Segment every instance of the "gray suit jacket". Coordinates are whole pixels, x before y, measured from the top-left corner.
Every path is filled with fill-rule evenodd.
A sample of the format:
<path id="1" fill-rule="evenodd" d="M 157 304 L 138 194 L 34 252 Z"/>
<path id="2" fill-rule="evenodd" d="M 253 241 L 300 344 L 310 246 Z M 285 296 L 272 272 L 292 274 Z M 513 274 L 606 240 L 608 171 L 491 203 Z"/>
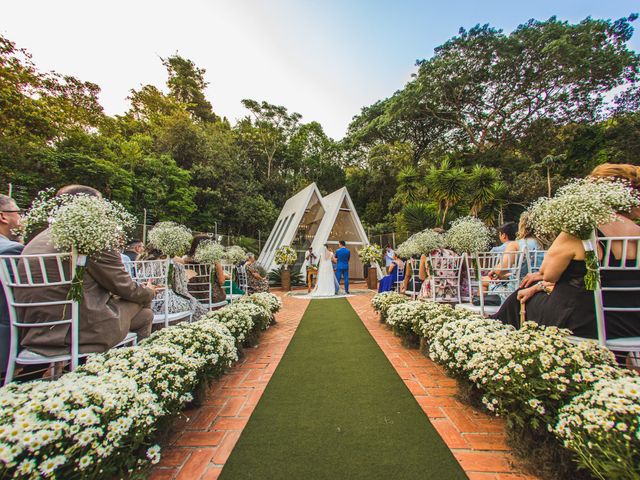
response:
<path id="1" fill-rule="evenodd" d="M 100 352 L 105 351 L 123 340 L 130 328 L 131 320 L 144 307 L 148 307 L 154 295 L 152 290 L 136 284 L 124 267 L 119 252 L 113 251 L 104 251 L 88 259 L 83 280 L 84 294 L 80 304 L 79 345 L 81 353 Z M 40 354 L 52 356 L 68 353 L 70 342 L 68 325 L 57 327 L 36 327 L 27 329 L 22 342 L 22 346 Z M 53 286 L 46 288 L 36 289 L 32 288 L 16 289 L 16 299 L 21 302 L 30 302 L 64 300 L 67 296 L 68 288 L 64 286 Z M 29 323 L 49 322 L 52 318 L 62 318 L 62 308 L 54 307 L 30 307 L 22 313 L 22 321 Z M 45 230 L 33 239 L 24 249 L 24 254 L 35 254 L 58 253 L 50 239 L 49 231 Z"/>

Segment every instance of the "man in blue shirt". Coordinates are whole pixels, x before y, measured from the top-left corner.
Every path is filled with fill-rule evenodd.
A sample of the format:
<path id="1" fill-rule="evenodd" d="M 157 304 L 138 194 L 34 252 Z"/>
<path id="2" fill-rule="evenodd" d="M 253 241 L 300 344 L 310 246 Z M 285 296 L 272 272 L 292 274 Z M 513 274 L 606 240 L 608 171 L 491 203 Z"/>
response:
<path id="1" fill-rule="evenodd" d="M 346 242 L 343 240 L 339 241 L 340 248 L 335 252 L 336 262 L 336 277 L 337 281 L 336 294 L 337 294 L 339 289 L 339 285 L 341 277 L 344 277 L 344 285 L 345 293 L 349 295 L 349 285 L 348 281 L 349 273 L 349 269 L 350 251 L 346 247 Z"/>
<path id="2" fill-rule="evenodd" d="M 13 199 L 5 195 L 0 194 L 0 255 L 19 255 L 22 251 L 23 245 L 17 242 L 13 230 L 19 228 L 21 223 L 21 211 Z M 0 287 L 0 372 L 5 373 L 9 355 L 10 335 L 10 331 L 8 311 L 4 290 Z"/>

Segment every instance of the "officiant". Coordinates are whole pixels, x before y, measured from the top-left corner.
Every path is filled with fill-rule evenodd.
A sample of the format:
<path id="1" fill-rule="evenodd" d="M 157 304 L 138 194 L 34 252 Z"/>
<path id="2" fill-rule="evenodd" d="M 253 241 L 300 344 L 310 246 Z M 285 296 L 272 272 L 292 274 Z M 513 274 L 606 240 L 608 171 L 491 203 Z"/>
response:
<path id="1" fill-rule="evenodd" d="M 313 248 L 311 245 L 305 253 L 305 258 L 307 262 L 307 278 L 308 292 L 312 292 L 311 291 L 313 284 L 314 276 L 316 276 L 318 271 L 317 263 L 318 261 L 318 256 L 313 252 Z"/>

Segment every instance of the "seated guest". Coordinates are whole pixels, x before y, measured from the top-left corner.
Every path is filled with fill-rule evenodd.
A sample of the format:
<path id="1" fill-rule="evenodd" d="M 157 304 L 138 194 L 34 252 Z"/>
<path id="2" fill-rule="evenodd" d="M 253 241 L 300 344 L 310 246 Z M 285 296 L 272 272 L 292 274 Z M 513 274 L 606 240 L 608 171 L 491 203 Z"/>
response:
<path id="1" fill-rule="evenodd" d="M 269 284 L 268 279 L 262 276 L 258 270 L 254 253 L 249 253 L 244 266 L 246 270 L 248 286 L 248 293 L 250 294 L 264 292 L 269 292 Z"/>
<path id="2" fill-rule="evenodd" d="M 403 271 L 404 267 L 404 263 L 398 256 L 394 251 L 393 256 L 393 260 L 388 268 L 388 274 L 380 280 L 378 292 L 384 292 L 393 290 L 399 277 L 399 272 Z"/>
<path id="3" fill-rule="evenodd" d="M 203 306 L 187 289 L 188 277 L 183 258 L 174 258 L 173 268 L 172 269 L 173 277 L 169 283 L 167 294 L 168 310 L 168 314 L 192 311 L 192 320 L 197 320 L 207 313 L 208 309 Z M 156 249 L 149 247 L 138 257 L 141 260 L 156 260 L 165 259 L 166 256 Z M 152 308 L 155 314 L 164 314 L 164 290 L 156 293 L 156 301 L 152 303 Z M 157 270 L 156 274 L 161 272 Z"/>
<path id="4" fill-rule="evenodd" d="M 218 303 L 226 300 L 226 293 L 224 289 L 225 282 L 227 278 L 221 263 L 220 262 L 216 262 L 211 273 L 212 303 Z M 210 241 L 211 239 L 208 235 L 200 234 L 193 237 L 190 249 L 183 259 L 186 264 L 197 264 L 194 258 L 198 245 L 204 241 Z M 205 285 L 194 285 L 189 288 L 196 291 L 199 290 L 208 291 L 208 287 Z M 189 279 L 189 283 L 203 283 L 201 276 L 194 276 Z"/>
<path id="5" fill-rule="evenodd" d="M 520 218 L 517 240 L 518 247 L 518 251 L 524 252 L 526 248 L 527 252 L 535 252 L 536 258 L 530 258 L 539 266 L 540 266 L 544 257 L 544 253 L 538 251 L 543 250 L 542 242 L 537 238 L 529 221 L 529 214 L 525 211 Z M 528 266 L 526 261 L 523 260 L 520 281 L 528 272 Z"/>
<path id="6" fill-rule="evenodd" d="M 13 231 L 21 226 L 21 211 L 14 200 L 10 197 L 0 194 L 0 255 L 19 255 L 23 249 L 23 245 L 16 240 L 18 240 Z M 10 337 L 9 314 L 4 289 L 0 288 L 0 373 L 5 373 L 9 355 Z"/>
<path id="7" fill-rule="evenodd" d="M 498 228 L 498 232 L 499 238 L 501 245 L 491 248 L 490 252 L 495 253 L 500 253 L 504 252 L 508 245 L 516 240 L 517 232 L 517 225 L 513 222 L 507 222 Z"/>
<path id="8" fill-rule="evenodd" d="M 597 338 L 597 333 L 593 292 L 586 289 L 584 283 L 585 267 L 585 251 L 581 240 L 569 234 L 562 232 L 549 248 L 539 272 L 529 273 L 521 283 L 521 289 L 509 296 L 494 318 L 517 327 L 520 323 L 520 309 L 525 305 L 527 319 L 541 324 L 570 329 L 578 337 Z M 640 324 L 637 312 L 621 312 L 609 311 L 607 315 L 607 338 L 640 336 Z M 640 227 L 634 222 L 640 218 L 640 207 L 628 213 L 618 213 L 615 221 L 598 226 L 597 236 L 614 236 L 640 237 Z M 640 189 L 640 168 L 632 165 L 618 165 L 606 164 L 596 167 L 591 176 L 620 178 L 629 181 L 634 188 Z M 638 273 L 634 271 L 609 272 L 602 273 L 602 280 L 609 285 L 624 286 L 628 282 L 638 283 Z M 624 301 L 627 307 L 640 307 L 640 296 L 611 291 L 606 293 L 606 301 L 619 304 Z M 620 242 L 612 242 L 612 256 L 618 261 L 635 261 L 637 253 L 636 243 L 630 243 L 626 258 L 622 259 L 622 247 Z M 603 253 L 599 247 L 599 257 Z"/>
<path id="9" fill-rule="evenodd" d="M 149 306 L 157 287 L 137 285 L 125 270 L 118 251 L 104 251 L 88 258 L 83 280 L 83 297 L 80 303 L 79 330 L 79 348 L 81 353 L 103 352 L 121 342 L 130 331 L 137 334 L 139 341 L 150 335 L 153 313 Z M 23 347 L 38 354 L 50 356 L 68 354 L 70 347 L 70 326 L 47 327 L 27 328 L 21 343 Z M 53 285 L 42 289 L 16 289 L 16 301 L 26 303 L 57 301 L 66 300 L 69 287 Z M 26 323 L 40 323 L 63 318 L 63 307 L 51 306 L 25 308 L 21 320 Z M 27 244 L 23 250 L 24 255 L 59 253 L 51 240 L 49 229 L 46 229 Z M 81 185 L 70 185 L 59 190 L 58 195 L 77 195 L 81 194 L 102 197 L 97 190 Z M 51 270 L 58 269 L 53 260 Z"/>
<path id="10" fill-rule="evenodd" d="M 131 261 L 136 261 L 138 257 L 144 250 L 144 245 L 142 241 L 138 239 L 130 240 L 122 254 L 126 255 Z"/>
<path id="11" fill-rule="evenodd" d="M 434 292 L 436 299 L 452 300 L 457 299 L 458 295 L 457 289 L 458 285 L 457 272 L 449 269 L 437 271 L 438 280 L 434 282 L 435 292 L 433 290 L 431 279 L 433 273 L 429 264 L 429 256 L 443 259 L 451 258 L 451 264 L 453 268 L 454 258 L 458 256 L 454 251 L 444 248 L 439 248 L 430 252 L 428 256 L 423 254 L 420 259 L 419 270 L 419 276 L 423 283 L 419 295 L 419 299 L 430 299 L 434 298 Z M 461 267 L 462 269 L 460 277 L 460 297 L 468 296 L 468 285 L 466 269 Z"/>

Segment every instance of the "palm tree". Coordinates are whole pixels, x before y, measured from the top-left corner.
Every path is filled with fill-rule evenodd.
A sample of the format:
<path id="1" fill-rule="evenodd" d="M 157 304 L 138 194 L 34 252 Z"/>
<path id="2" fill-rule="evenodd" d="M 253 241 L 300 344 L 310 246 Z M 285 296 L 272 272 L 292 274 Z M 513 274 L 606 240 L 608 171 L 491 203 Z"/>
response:
<path id="1" fill-rule="evenodd" d="M 466 195 L 468 183 L 468 175 L 463 168 L 457 167 L 451 167 L 450 162 L 446 159 L 443 160 L 438 168 L 432 167 L 427 176 L 427 185 L 430 192 L 438 203 L 438 216 L 442 213 L 441 226 L 444 227 L 449 209 L 454 205 L 461 201 Z"/>
<path id="2" fill-rule="evenodd" d="M 548 196 L 550 199 L 552 195 L 551 180 L 551 169 L 555 166 L 560 162 L 566 158 L 566 155 L 562 154 L 557 155 L 548 155 L 543 158 L 541 164 L 546 168 L 547 182 L 548 192 Z"/>
<path id="3" fill-rule="evenodd" d="M 469 194 L 470 212 L 472 216 L 477 216 L 484 206 L 494 200 L 496 193 L 500 188 L 502 183 L 499 172 L 494 168 L 485 167 L 480 165 L 474 165 L 469 176 Z"/>
<path id="4" fill-rule="evenodd" d="M 402 202 L 406 204 L 415 202 L 418 200 L 421 188 L 421 183 L 422 175 L 414 166 L 406 166 L 400 170 L 397 176 L 397 182 L 398 186 L 396 195 L 401 197 Z"/>
<path id="5" fill-rule="evenodd" d="M 438 220 L 438 215 L 436 214 L 434 205 L 422 202 L 406 204 L 401 211 L 401 215 L 404 225 L 409 233 L 415 233 L 432 226 L 436 225 Z"/>

